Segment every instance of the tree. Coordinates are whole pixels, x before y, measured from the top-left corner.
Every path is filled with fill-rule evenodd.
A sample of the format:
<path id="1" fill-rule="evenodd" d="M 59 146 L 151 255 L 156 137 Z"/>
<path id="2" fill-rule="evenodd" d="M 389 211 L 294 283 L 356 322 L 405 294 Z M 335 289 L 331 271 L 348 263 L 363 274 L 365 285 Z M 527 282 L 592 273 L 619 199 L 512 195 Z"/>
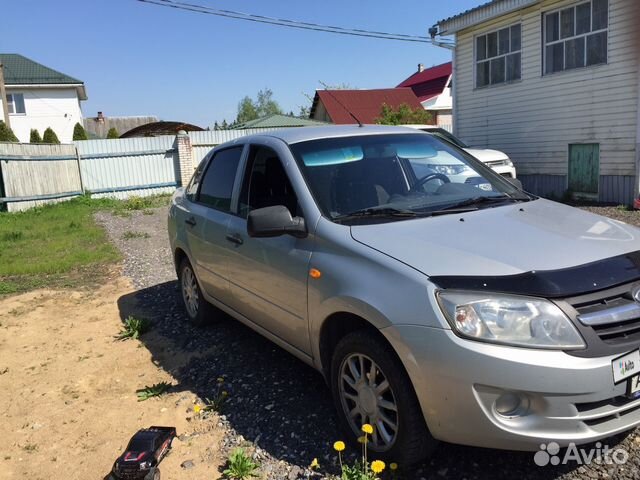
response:
<path id="1" fill-rule="evenodd" d="M 273 92 L 268 88 L 259 91 L 255 100 L 246 95 L 238 104 L 238 114 L 235 123 L 243 123 L 270 115 L 277 114 L 284 114 L 278 103 L 273 98 Z"/>
<path id="2" fill-rule="evenodd" d="M 82 126 L 79 122 L 75 124 L 73 134 L 73 141 L 85 140 L 89 140 L 86 132 L 83 126 Z"/>
<path id="3" fill-rule="evenodd" d="M 30 132 L 30 143 L 34 144 L 43 143 L 42 137 L 40 135 L 38 130 L 36 129 L 31 129 Z"/>
<path id="4" fill-rule="evenodd" d="M 228 128 L 228 124 L 226 120 L 227 119 L 223 119 L 223 121 L 220 127 L 221 130 L 227 130 Z"/>
<path id="5" fill-rule="evenodd" d="M 49 127 L 44 131 L 43 138 L 43 143 L 50 144 L 60 144 L 60 142 L 55 132 Z"/>
<path id="6" fill-rule="evenodd" d="M 389 125 L 423 124 L 432 124 L 433 120 L 433 115 L 420 107 L 413 109 L 407 104 L 403 102 L 396 110 L 386 104 L 382 105 L 380 116 L 376 120 L 376 124 Z"/>
<path id="7" fill-rule="evenodd" d="M 0 142 L 19 142 L 18 138 L 15 135 L 11 128 L 6 125 L 3 121 L 0 121 Z"/>
<path id="8" fill-rule="evenodd" d="M 249 96 L 245 96 L 238 104 L 238 112 L 236 122 L 240 123 L 244 123 L 258 118 L 257 108 L 255 103 Z"/>
<path id="9" fill-rule="evenodd" d="M 217 121 L 215 121 L 214 125 L 213 130 L 216 131 L 220 129 L 220 127 Z"/>
<path id="10" fill-rule="evenodd" d="M 116 128 L 115 127 L 111 127 L 108 131 L 106 139 L 117 139 L 119 138 L 119 134 Z"/>

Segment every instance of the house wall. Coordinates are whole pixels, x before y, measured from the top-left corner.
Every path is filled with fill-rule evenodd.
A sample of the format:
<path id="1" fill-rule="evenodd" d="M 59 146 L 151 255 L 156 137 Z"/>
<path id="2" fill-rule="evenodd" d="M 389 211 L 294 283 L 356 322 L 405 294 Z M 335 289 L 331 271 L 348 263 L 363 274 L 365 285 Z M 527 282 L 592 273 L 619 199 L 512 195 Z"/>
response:
<path id="1" fill-rule="evenodd" d="M 31 89 L 21 88 L 12 88 L 8 85 L 6 93 L 24 93 L 25 108 L 26 114 L 10 114 L 11 127 L 20 142 L 28 143 L 30 138 L 30 130 L 35 128 L 43 135 L 45 129 L 51 126 L 62 143 L 68 143 L 72 141 L 74 125 L 78 122 L 84 123 L 76 88 L 35 88 Z"/>
<path id="2" fill-rule="evenodd" d="M 332 123 L 332 121 L 322 101 L 318 101 L 318 103 L 314 112 L 313 116 L 310 118 L 313 120 Z"/>
<path id="3" fill-rule="evenodd" d="M 638 192 L 637 170 L 639 82 L 638 71 L 639 63 L 636 30 L 640 15 L 640 1 L 610 0 L 608 64 L 569 71 L 543 76 L 543 51 L 542 14 L 547 11 L 580 3 L 575 0 L 544 0 L 535 5 L 458 33 L 455 57 L 455 129 L 457 134 L 475 147 L 489 147 L 505 151 L 513 160 L 525 187 L 539 194 L 562 195 L 567 188 L 568 146 L 574 143 L 600 143 L 600 186 L 599 197 L 601 201 L 628 202 Z M 518 22 L 522 22 L 522 79 L 515 83 L 475 89 L 474 38 L 480 35 Z"/>

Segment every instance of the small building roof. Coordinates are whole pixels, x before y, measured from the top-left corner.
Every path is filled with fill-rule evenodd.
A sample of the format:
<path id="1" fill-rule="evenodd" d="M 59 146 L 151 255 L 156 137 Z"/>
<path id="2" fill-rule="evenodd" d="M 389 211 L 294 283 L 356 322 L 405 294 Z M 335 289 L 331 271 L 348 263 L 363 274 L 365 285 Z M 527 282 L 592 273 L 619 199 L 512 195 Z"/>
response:
<path id="1" fill-rule="evenodd" d="M 18 85 L 22 86 L 39 85 L 66 85 L 78 87 L 78 93 L 81 100 L 86 100 L 87 98 L 84 82 L 75 78 L 43 65 L 19 54 L 6 54 L 0 53 L 0 62 L 3 66 L 4 80 L 7 87 Z"/>
<path id="2" fill-rule="evenodd" d="M 203 128 L 188 123 L 168 121 L 159 121 L 157 122 L 145 124 L 132 129 L 120 135 L 120 138 L 145 137 L 152 137 L 164 135 L 176 135 L 181 130 L 188 131 L 203 131 Z"/>
<path id="3" fill-rule="evenodd" d="M 416 72 L 398 85 L 398 87 L 410 87 L 420 102 L 423 102 L 442 94 L 452 73 L 452 62 L 448 62 L 425 70 Z"/>
<path id="4" fill-rule="evenodd" d="M 412 109 L 423 108 L 411 88 L 390 88 L 386 89 L 354 90 L 318 90 L 315 95 L 311 111 L 311 118 L 321 101 L 328 114 L 334 124 L 354 124 L 358 122 L 352 117 L 354 116 L 363 124 L 374 124 L 380 116 L 382 105 L 385 104 L 395 109 L 402 104 L 408 104 Z"/>
<path id="5" fill-rule="evenodd" d="M 440 35 L 452 35 L 459 31 L 528 6 L 538 3 L 541 0 L 493 0 L 458 14 L 439 21 L 437 23 Z"/>
<path id="6" fill-rule="evenodd" d="M 296 117 L 288 115 L 273 114 L 236 125 L 233 129 L 243 130 L 244 129 L 267 128 L 280 128 L 316 126 L 324 125 L 327 123 L 314 120 Z"/>

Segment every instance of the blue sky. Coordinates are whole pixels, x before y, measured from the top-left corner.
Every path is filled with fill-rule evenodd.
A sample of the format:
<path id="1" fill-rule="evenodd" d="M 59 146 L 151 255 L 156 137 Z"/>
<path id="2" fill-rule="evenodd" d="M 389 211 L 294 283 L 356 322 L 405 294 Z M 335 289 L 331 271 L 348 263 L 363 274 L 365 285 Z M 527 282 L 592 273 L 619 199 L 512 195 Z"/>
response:
<path id="1" fill-rule="evenodd" d="M 303 92 L 312 95 L 322 82 L 362 88 L 393 87 L 416 70 L 418 62 L 430 66 L 450 60 L 450 52 L 430 45 L 351 37 L 271 26 L 175 10 L 128 0 L 22 0 L 5 3 L 0 42 L 0 53 L 19 53 L 84 81 L 90 98 L 83 105 L 84 116 L 94 116 L 98 110 L 108 115 L 155 115 L 164 120 L 186 121 L 205 127 L 225 118 L 229 121 L 235 118 L 238 101 L 245 95 L 255 96 L 258 90 L 269 87 L 284 110 L 297 112 L 300 106 L 309 103 Z M 190 0 L 190 2 L 228 10 L 348 27 L 421 35 L 436 21 L 479 4 L 479 0 L 438 1 L 434 0 L 399 0 L 394 2 L 351 0 L 326 0 L 315 2 L 295 0 Z"/>

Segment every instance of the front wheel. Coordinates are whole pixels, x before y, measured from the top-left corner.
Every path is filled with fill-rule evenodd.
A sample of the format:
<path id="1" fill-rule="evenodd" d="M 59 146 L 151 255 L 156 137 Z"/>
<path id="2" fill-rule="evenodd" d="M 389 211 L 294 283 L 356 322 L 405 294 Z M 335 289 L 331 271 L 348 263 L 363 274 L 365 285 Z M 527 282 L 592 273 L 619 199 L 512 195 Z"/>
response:
<path id="1" fill-rule="evenodd" d="M 208 322 L 211 316 L 212 310 L 211 305 L 207 302 L 203 296 L 193 268 L 188 259 L 184 258 L 181 262 L 179 268 L 179 285 L 185 309 L 188 317 L 191 323 L 196 326 L 201 326 Z"/>
<path id="2" fill-rule="evenodd" d="M 428 430 L 411 382 L 403 366 L 389 345 L 376 335 L 367 331 L 358 331 L 345 336 L 337 345 L 333 355 L 331 373 L 332 391 L 339 419 L 353 441 L 363 435 L 361 428 L 363 424 L 373 425 L 373 434 L 369 436 L 368 448 L 372 453 L 371 458 L 381 458 L 390 462 L 396 462 L 408 465 L 424 460 L 433 450 L 437 443 Z"/>

